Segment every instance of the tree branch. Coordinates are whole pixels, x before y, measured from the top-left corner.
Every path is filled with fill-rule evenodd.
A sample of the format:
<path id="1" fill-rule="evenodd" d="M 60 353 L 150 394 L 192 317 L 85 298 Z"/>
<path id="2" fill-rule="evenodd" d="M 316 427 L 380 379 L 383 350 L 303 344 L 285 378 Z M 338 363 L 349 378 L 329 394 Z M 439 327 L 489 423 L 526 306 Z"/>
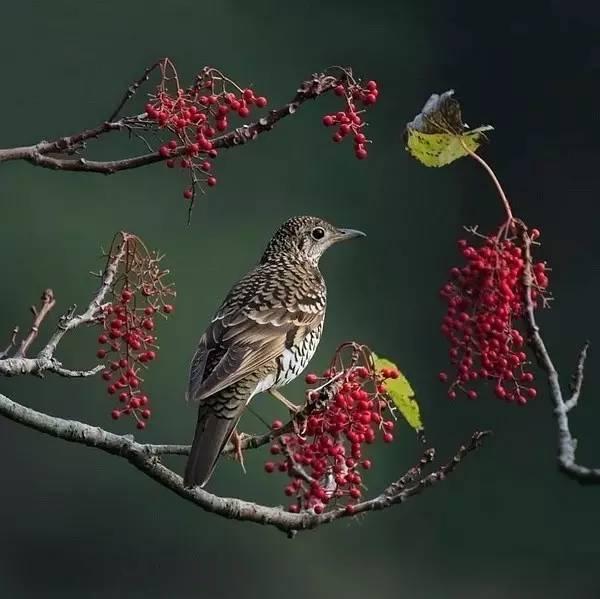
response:
<path id="1" fill-rule="evenodd" d="M 100 365 L 88 370 L 72 370 L 64 368 L 54 355 L 61 340 L 67 332 L 81 325 L 94 322 L 102 308 L 104 300 L 111 287 L 117 272 L 118 266 L 125 254 L 127 244 L 123 241 L 109 260 L 107 267 L 102 276 L 101 285 L 84 312 L 75 316 L 76 306 L 72 306 L 59 320 L 58 326 L 48 342 L 35 358 L 25 358 L 25 353 L 36 336 L 39 326 L 49 311 L 54 307 L 56 300 L 52 291 L 47 289 L 42 296 L 42 307 L 38 310 L 34 310 L 35 318 L 30 332 L 21 344 L 18 352 L 12 357 L 7 357 L 14 342 L 14 336 L 8 350 L 0 355 L 0 375 L 11 376 L 30 374 L 41 376 L 46 372 L 57 374 L 64 377 L 73 378 L 87 377 L 95 375 L 104 368 Z"/>
<path id="2" fill-rule="evenodd" d="M 206 511 L 227 518 L 273 526 L 293 536 L 294 532 L 312 529 L 350 515 L 343 507 L 318 515 L 309 511 L 294 515 L 279 507 L 270 507 L 235 498 L 223 498 L 197 487 L 190 489 L 183 486 L 182 478 L 160 462 L 156 454 L 161 452 L 159 448 L 182 448 L 178 446 L 143 445 L 135 441 L 132 436 L 121 436 L 81 422 L 54 417 L 24 406 L 0 394 L 0 414 L 11 420 L 40 432 L 66 441 L 85 445 L 128 460 L 136 468 L 163 486 Z M 443 479 L 462 461 L 465 456 L 478 448 L 488 432 L 479 432 L 474 434 L 468 444 L 461 446 L 452 460 L 427 476 L 420 479 L 420 470 L 415 484 L 400 484 L 403 478 L 375 498 L 355 505 L 352 514 L 378 510 L 403 502 Z M 433 459 L 433 451 L 428 449 L 426 463 Z M 413 482 L 412 474 L 406 481 Z"/>
<path id="3" fill-rule="evenodd" d="M 139 127 L 150 128 L 154 125 L 143 114 L 114 120 L 115 117 L 156 65 L 147 69 L 143 77 L 130 87 L 116 110 L 107 122 L 73 135 L 62 137 L 52 141 L 42 141 L 34 145 L 4 149 L 0 149 L 0 162 L 24 160 L 36 166 L 54 170 L 109 174 L 162 162 L 166 159 L 157 152 L 153 152 L 119 160 L 101 161 L 89 160 L 82 157 L 73 158 L 64 156 L 73 153 L 82 147 L 86 141 L 97 138 L 110 132 Z M 271 111 L 267 115 L 250 124 L 245 125 L 212 140 L 214 149 L 226 149 L 242 145 L 255 139 L 260 134 L 270 130 L 280 121 L 286 117 L 295 113 L 302 104 L 333 89 L 339 77 L 323 74 L 316 74 L 310 79 L 302 83 L 293 99 L 279 108 Z M 186 151 L 185 146 L 180 146 L 170 153 L 171 158 L 183 155 Z"/>
<path id="4" fill-rule="evenodd" d="M 591 468 L 578 464 L 576 460 L 577 439 L 571 434 L 568 412 L 577 405 L 583 382 L 584 368 L 589 345 L 585 344 L 580 352 L 570 398 L 565 401 L 561 387 L 558 373 L 541 335 L 540 329 L 535 317 L 535 305 L 532 297 L 533 275 L 533 262 L 531 250 L 532 241 L 524 224 L 519 221 L 515 221 L 519 229 L 525 255 L 525 271 L 524 276 L 525 298 L 525 320 L 529 335 L 529 343 L 535 353 L 539 365 L 545 372 L 548 380 L 550 395 L 553 402 L 558 434 L 558 464 L 561 471 L 571 478 L 583 483 L 600 484 L 600 468 Z"/>

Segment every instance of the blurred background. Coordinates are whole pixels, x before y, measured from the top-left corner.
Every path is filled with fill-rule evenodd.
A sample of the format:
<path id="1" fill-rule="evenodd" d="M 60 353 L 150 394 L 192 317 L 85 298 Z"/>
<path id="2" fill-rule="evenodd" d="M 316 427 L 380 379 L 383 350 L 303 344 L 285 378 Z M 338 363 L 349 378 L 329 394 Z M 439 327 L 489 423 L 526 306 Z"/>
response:
<path id="1" fill-rule="evenodd" d="M 252 84 L 276 106 L 288 100 L 305 77 L 332 64 L 352 65 L 358 75 L 378 80 L 382 96 L 369 115 L 370 158 L 357 163 L 350 146 L 332 144 L 319 119 L 338 106 L 334 96 L 320 99 L 250 145 L 221 154 L 216 166 L 219 185 L 198 202 L 191 226 L 186 225 L 183 174 L 158 165 L 110 176 L 53 172 L 17 162 L 0 165 L 2 269 L 1 330 L 6 338 L 14 325 L 29 325 L 28 308 L 48 285 L 55 290 L 59 305 L 40 335 L 44 339 L 68 304 L 86 302 L 97 283 L 86 273 L 101 266 L 99 251 L 120 228 L 132 231 L 166 254 L 178 291 L 176 313 L 160 327 L 161 353 L 146 379 L 156 417 L 138 439 L 150 442 L 185 442 L 191 439 L 196 414 L 183 401 L 189 359 L 197 340 L 230 285 L 256 261 L 274 229 L 292 214 L 314 214 L 369 233 L 367 241 L 336 248 L 321 263 L 330 288 L 327 327 L 313 367 L 322 369 L 341 340 L 358 339 L 399 363 L 417 391 L 430 442 L 445 459 L 476 429 L 491 428 L 496 435 L 445 482 L 403 506 L 287 539 L 274 529 L 224 520 L 188 504 L 112 456 L 52 439 L 0 419 L 0 447 L 4 460 L 0 497 L 0 597 L 146 597 L 364 597 L 366 593 L 415 598 L 600 598 L 599 557 L 600 487 L 582 487 L 557 472 L 555 424 L 544 384 L 538 398 L 525 407 L 506 405 L 484 391 L 478 401 L 449 401 L 435 375 L 446 366 L 446 345 L 438 330 L 443 310 L 437 291 L 458 258 L 454 245 L 463 225 L 477 224 L 491 232 L 504 216 L 487 175 L 472 161 L 462 160 L 445 169 L 426 169 L 405 153 L 401 133 L 432 92 L 455 88 L 469 125 L 493 124 L 496 128 L 482 154 L 493 164 L 520 216 L 543 232 L 541 256 L 550 262 L 556 302 L 539 320 L 565 383 L 584 339 L 599 340 L 600 251 L 597 246 L 600 47 L 597 42 L 600 7 L 563 1 L 426 3 L 409 1 L 327 2 L 138 2 L 21 2 L 5 3 L 0 26 L 3 66 L 0 147 L 12 147 L 75 132 L 106 119 L 130 82 L 157 58 L 168 55 L 189 80 L 205 64 L 218 66 L 243 85 Z M 131 432 L 130 423 L 110 421 L 111 404 L 100 380 L 68 381 L 53 378 L 0 379 L 0 391 L 16 401 L 60 416 L 79 419 L 120 432 Z M 232 461 L 222 460 L 209 490 L 272 504 L 284 502 L 282 477 L 263 474 L 266 450 L 247 454 L 247 476 Z M 572 417 L 582 463 L 600 466 L 598 354 L 592 348 L 582 402 Z M 375 466 L 367 481 L 373 493 L 405 470 L 422 451 L 412 431 L 402 424 L 393 445 L 373 448 Z M 94 331 L 79 331 L 65 339 L 57 356 L 71 368 L 95 365 Z M 90 157 L 122 157 L 144 149 L 125 135 L 115 134 L 89 147 Z M 267 398 L 257 398 L 254 408 L 268 420 L 286 413 Z M 251 415 L 245 419 L 245 430 L 261 430 L 261 423 Z M 301 398 L 302 381 L 286 392 L 289 398 Z M 172 458 L 171 466 L 181 470 L 184 461 Z"/>

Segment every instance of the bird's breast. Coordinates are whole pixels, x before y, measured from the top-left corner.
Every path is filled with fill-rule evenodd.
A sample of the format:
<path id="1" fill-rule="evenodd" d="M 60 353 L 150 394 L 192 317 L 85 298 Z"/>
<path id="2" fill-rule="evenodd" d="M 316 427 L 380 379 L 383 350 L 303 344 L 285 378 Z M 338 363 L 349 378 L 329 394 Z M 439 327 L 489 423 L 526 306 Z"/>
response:
<path id="1" fill-rule="evenodd" d="M 304 371 L 317 349 L 320 339 L 322 331 L 322 322 L 320 325 L 303 338 L 302 342 L 285 349 L 278 362 L 278 372 L 275 379 L 274 387 L 279 387 L 287 385 Z"/>

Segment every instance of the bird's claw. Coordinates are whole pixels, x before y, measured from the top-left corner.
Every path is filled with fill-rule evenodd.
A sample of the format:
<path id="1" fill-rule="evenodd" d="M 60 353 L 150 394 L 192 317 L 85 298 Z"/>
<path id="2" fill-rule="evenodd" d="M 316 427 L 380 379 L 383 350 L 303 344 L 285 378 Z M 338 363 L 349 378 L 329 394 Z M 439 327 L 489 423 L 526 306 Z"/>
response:
<path id="1" fill-rule="evenodd" d="M 235 429 L 232 434 L 231 439 L 234 449 L 233 454 L 233 458 L 240 463 L 243 472 L 246 474 L 242 448 L 242 435 Z"/>

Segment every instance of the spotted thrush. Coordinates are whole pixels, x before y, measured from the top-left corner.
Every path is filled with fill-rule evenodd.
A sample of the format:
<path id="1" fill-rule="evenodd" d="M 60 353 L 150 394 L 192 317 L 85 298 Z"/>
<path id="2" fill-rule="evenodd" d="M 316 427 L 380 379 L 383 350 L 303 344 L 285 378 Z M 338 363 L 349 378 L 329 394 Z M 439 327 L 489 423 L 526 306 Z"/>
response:
<path id="1" fill-rule="evenodd" d="M 277 389 L 291 382 L 305 369 L 315 352 L 321 337 L 326 306 L 326 285 L 318 266 L 319 260 L 326 249 L 339 241 L 365 236 L 361 231 L 338 228 L 319 218 L 303 216 L 289 219 L 275 233 L 265 250 L 259 263 L 232 288 L 201 338 L 191 363 L 187 398 L 198 405 L 198 418 L 194 438 L 185 471 L 184 482 L 186 486 L 204 486 L 212 474 L 221 451 L 231 436 L 246 406 L 257 393 L 268 391 L 286 402 Z"/>

